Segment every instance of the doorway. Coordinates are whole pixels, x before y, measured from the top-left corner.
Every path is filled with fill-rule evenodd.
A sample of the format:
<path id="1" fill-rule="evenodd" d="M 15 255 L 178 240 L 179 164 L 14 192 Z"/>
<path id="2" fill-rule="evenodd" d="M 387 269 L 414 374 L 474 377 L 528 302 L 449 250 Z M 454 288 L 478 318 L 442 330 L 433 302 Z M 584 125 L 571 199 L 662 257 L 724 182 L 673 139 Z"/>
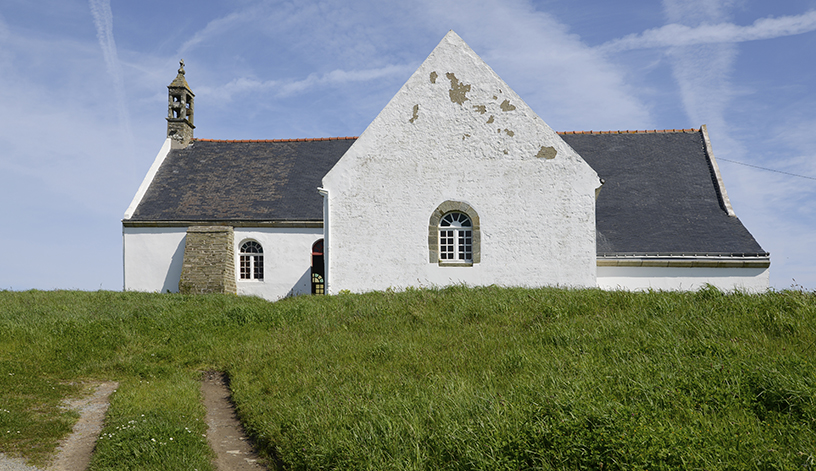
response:
<path id="1" fill-rule="evenodd" d="M 324 253 L 324 239 L 320 239 L 314 243 L 312 247 L 311 282 L 311 293 L 314 295 L 318 294 L 320 295 L 325 294 Z"/>

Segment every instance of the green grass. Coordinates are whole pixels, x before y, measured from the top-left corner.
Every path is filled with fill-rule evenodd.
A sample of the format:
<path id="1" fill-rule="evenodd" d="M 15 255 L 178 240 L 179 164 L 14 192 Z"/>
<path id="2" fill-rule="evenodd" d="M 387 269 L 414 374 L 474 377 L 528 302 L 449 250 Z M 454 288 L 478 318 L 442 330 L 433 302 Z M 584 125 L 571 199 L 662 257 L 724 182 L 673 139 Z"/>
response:
<path id="1" fill-rule="evenodd" d="M 469 288 L 457 286 L 446 289 L 298 298 L 272 303 L 245 297 L 96 292 L 0 292 L 0 449 L 42 462 L 76 417 L 58 407 L 61 397 L 81 394 L 81 380 L 119 380 L 91 469 L 211 469 L 197 380 L 201 370 L 226 370 L 241 419 L 273 466 L 283 469 L 813 469 L 816 452 L 816 294 L 796 290 L 753 295 L 705 289 L 695 293 L 635 293 L 592 290 Z"/>
<path id="2" fill-rule="evenodd" d="M 211 470 L 213 454 L 208 448 L 206 437 L 207 427 L 203 417 L 199 395 L 199 382 L 189 374 L 180 373 L 159 379 L 147 380 L 130 380 L 120 384 L 121 393 L 117 393 L 106 418 L 106 426 L 98 441 L 92 468 L 96 470 L 107 470 L 116 471 L 128 469 Z"/>

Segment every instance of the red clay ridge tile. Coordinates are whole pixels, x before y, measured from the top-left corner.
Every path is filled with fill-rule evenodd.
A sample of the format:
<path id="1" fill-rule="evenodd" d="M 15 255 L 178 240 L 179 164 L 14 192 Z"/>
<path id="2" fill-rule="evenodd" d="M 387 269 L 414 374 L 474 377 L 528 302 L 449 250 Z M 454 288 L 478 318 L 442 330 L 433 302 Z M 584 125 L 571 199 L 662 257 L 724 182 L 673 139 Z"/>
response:
<path id="1" fill-rule="evenodd" d="M 558 131 L 557 134 L 561 135 L 584 134 L 596 135 L 603 134 L 638 134 L 661 133 L 692 133 L 699 132 L 701 129 L 690 128 L 686 129 L 675 129 L 653 130 L 628 130 L 606 131 Z"/>
<path id="2" fill-rule="evenodd" d="M 324 141 L 341 140 L 356 140 L 359 136 L 347 136 L 345 137 L 300 138 L 284 139 L 271 139 L 261 140 L 247 139 L 241 140 L 219 139 L 212 139 L 194 138 L 193 141 L 208 142 L 239 143 L 276 143 L 299 142 Z M 639 134 L 662 133 L 695 133 L 701 130 L 698 128 L 690 128 L 686 129 L 641 130 L 592 131 L 594 130 L 584 131 L 558 131 L 557 134 L 561 135 L 584 134 L 596 135 L 605 134 Z"/>
<path id="3" fill-rule="evenodd" d="M 321 141 L 344 140 L 353 140 L 357 139 L 357 136 L 348 136 L 346 137 L 335 137 L 313 138 L 274 139 L 244 139 L 240 140 L 228 139 L 214 139 L 194 138 L 193 141 L 208 142 L 233 143 L 276 143 L 299 142 Z"/>

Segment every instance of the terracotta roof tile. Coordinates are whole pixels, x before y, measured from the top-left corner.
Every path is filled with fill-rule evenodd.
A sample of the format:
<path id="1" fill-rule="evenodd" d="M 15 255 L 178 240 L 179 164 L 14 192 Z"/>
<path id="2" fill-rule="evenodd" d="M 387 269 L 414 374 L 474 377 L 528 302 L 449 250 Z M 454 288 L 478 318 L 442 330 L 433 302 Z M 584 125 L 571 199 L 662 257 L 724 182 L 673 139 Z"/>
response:
<path id="1" fill-rule="evenodd" d="M 243 139 L 239 140 L 229 139 L 211 139 L 195 138 L 192 140 L 199 142 L 228 143 L 278 143 L 301 142 L 328 141 L 343 140 L 353 140 L 357 139 L 357 136 L 349 136 L 345 137 L 334 137 L 312 138 L 300 138 L 278 139 Z"/>
<path id="2" fill-rule="evenodd" d="M 277 139 L 243 139 L 239 140 L 225 139 L 214 139 L 194 138 L 194 141 L 204 142 L 227 143 L 277 143 L 300 142 L 328 141 L 343 140 L 356 140 L 359 136 L 346 136 L 344 137 L 299 138 Z M 689 128 L 687 129 L 642 130 L 620 130 L 598 131 L 588 130 L 590 131 L 558 131 L 557 134 L 562 135 L 585 134 L 595 135 L 600 134 L 637 134 L 660 133 L 696 133 L 701 129 Z"/>
<path id="3" fill-rule="evenodd" d="M 663 133 L 695 133 L 700 131 L 700 129 L 689 128 L 687 129 L 675 129 L 653 130 L 629 130 L 595 131 L 558 131 L 557 134 L 562 135 L 579 135 L 588 134 L 592 135 L 603 134 L 640 134 Z"/>

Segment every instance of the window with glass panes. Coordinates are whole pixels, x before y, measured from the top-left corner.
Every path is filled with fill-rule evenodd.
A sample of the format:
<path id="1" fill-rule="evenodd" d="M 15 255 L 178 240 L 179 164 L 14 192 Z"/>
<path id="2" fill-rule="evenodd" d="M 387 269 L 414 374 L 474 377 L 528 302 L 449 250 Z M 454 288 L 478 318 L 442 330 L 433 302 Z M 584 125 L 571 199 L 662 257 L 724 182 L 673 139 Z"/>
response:
<path id="1" fill-rule="evenodd" d="M 261 245 L 255 241 L 246 241 L 241 245 L 240 252 L 240 279 L 245 280 L 263 280 L 264 273 L 263 260 L 263 250 Z"/>
<path id="2" fill-rule="evenodd" d="M 466 214 L 459 212 L 451 212 L 442 217 L 439 224 L 439 257 L 441 261 L 462 262 L 472 262 L 472 241 L 473 237 L 471 220 Z"/>

